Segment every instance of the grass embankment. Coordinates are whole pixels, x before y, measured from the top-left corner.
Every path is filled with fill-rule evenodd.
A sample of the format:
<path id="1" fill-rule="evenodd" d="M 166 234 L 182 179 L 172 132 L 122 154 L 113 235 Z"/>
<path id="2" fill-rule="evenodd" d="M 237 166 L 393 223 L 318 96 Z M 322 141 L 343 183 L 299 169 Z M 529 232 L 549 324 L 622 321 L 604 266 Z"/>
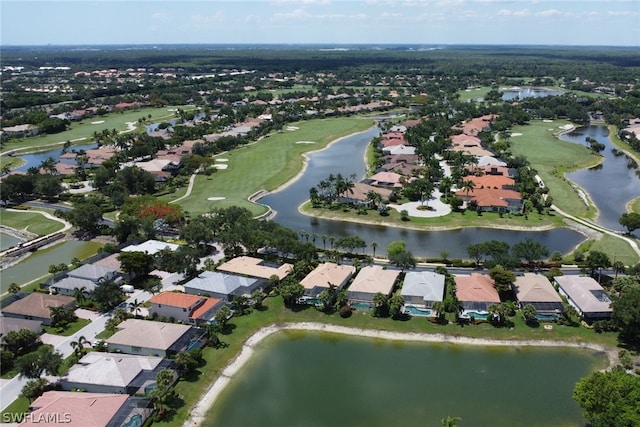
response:
<path id="1" fill-rule="evenodd" d="M 176 391 L 180 398 L 180 406 L 166 419 L 153 425 L 170 426 L 180 426 L 189 417 L 191 409 L 231 360 L 239 354 L 245 341 L 260 328 L 274 323 L 295 322 L 311 322 L 333 324 L 348 327 L 406 333 L 435 333 L 469 337 L 506 340 L 512 339 L 523 340 L 554 340 L 579 343 L 592 342 L 608 346 L 615 346 L 617 342 L 615 334 L 609 333 L 599 334 L 579 326 L 575 327 L 554 325 L 552 330 L 546 330 L 542 327 L 529 327 L 517 316 L 512 319 L 513 324 L 508 327 L 498 328 L 488 324 L 471 325 L 461 326 L 457 324 L 439 325 L 434 324 L 425 319 L 415 318 L 405 321 L 393 320 L 389 318 L 375 318 L 364 312 L 354 312 L 350 318 L 342 318 L 336 313 L 329 315 L 310 307 L 294 312 L 284 307 L 280 297 L 270 297 L 265 300 L 263 310 L 256 310 L 246 316 L 232 318 L 227 329 L 230 333 L 220 335 L 220 338 L 228 347 L 219 349 L 206 348 L 203 353 L 207 365 L 200 367 L 198 377 L 177 383 Z"/>
<path id="2" fill-rule="evenodd" d="M 389 210 L 389 215 L 383 217 L 375 210 L 368 210 L 366 215 L 362 214 L 357 214 L 355 209 L 342 209 L 312 208 L 308 200 L 299 209 L 302 213 L 327 219 L 357 222 L 422 230 L 437 230 L 456 229 L 468 227 L 476 227 L 525 230 L 548 229 L 565 225 L 561 217 L 552 213 L 548 215 L 534 213 L 527 216 L 504 214 L 501 217 L 499 213 L 483 212 L 480 216 L 475 212 L 453 212 L 445 216 L 429 218 L 410 217 L 408 221 L 403 220 L 400 213 L 394 209 Z"/>
<path id="3" fill-rule="evenodd" d="M 604 233 L 601 237 L 595 240 L 589 240 L 579 245 L 578 249 L 583 252 L 592 251 L 597 251 L 602 252 L 608 255 L 611 261 L 622 261 L 625 265 L 630 266 L 634 265 L 640 261 L 640 259 L 636 253 L 627 242 L 619 238 Z"/>
<path id="4" fill-rule="evenodd" d="M 627 155 L 633 158 L 636 163 L 640 164 L 640 153 L 636 152 L 626 141 L 619 139 L 617 132 L 618 130 L 616 126 L 610 125 L 608 126 L 609 134 L 609 138 L 612 143 L 619 149 L 624 151 Z M 631 212 L 640 213 L 640 198 L 636 198 L 627 204 L 627 212 Z"/>
<path id="5" fill-rule="evenodd" d="M 172 119 L 175 115 L 175 110 L 179 108 L 186 110 L 193 109 L 192 105 L 179 107 L 149 107 L 110 113 L 103 116 L 89 117 L 77 122 L 72 122 L 66 131 L 54 134 L 44 134 L 25 138 L 13 139 L 6 143 L 0 151 L 2 153 L 17 150 L 22 154 L 29 152 L 42 150 L 46 148 L 53 148 L 57 145 L 61 145 L 68 141 L 75 145 L 91 143 L 94 132 L 100 132 L 105 129 L 123 132 L 131 130 L 127 123 L 135 123 L 137 129 L 141 129 L 144 125 L 137 122 L 143 117 L 149 123 Z M 9 160 L 0 158 L 0 162 Z"/>
<path id="6" fill-rule="evenodd" d="M 25 211 L 17 212 L 0 209 L 0 223 L 5 226 L 18 230 L 22 230 L 31 232 L 41 236 L 56 232 L 64 227 L 63 223 L 51 220 L 40 214 L 35 212 Z"/>
<path id="7" fill-rule="evenodd" d="M 281 131 L 246 147 L 239 148 L 215 157 L 227 161 L 215 163 L 227 165 L 227 169 L 219 169 L 210 176 L 197 175 L 191 195 L 177 202 L 192 215 L 207 213 L 212 209 L 233 206 L 245 207 L 256 215 L 266 212 L 267 208 L 247 201 L 250 195 L 262 189 L 271 191 L 283 185 L 295 177 L 302 170 L 304 161 L 303 154 L 307 152 L 322 149 L 336 139 L 371 128 L 373 120 L 360 117 L 352 117 L 306 121 L 290 124 Z M 178 193 L 162 196 L 163 200 L 172 200 L 184 194 L 182 189 Z M 225 199 L 215 200 L 207 200 L 212 197 Z"/>
<path id="8" fill-rule="evenodd" d="M 593 166 L 601 161 L 602 157 L 594 154 L 584 146 L 578 144 L 562 141 L 558 137 L 564 126 L 570 125 L 570 122 L 562 120 L 546 121 L 535 120 L 526 125 L 516 126 L 512 129 L 512 134 L 520 135 L 511 137 L 511 150 L 514 156 L 520 155 L 526 157 L 538 173 L 548 188 L 554 204 L 566 212 L 579 217 L 588 218 L 594 218 L 597 211 L 593 205 L 585 203 L 574 186 L 564 177 L 565 173 Z"/>

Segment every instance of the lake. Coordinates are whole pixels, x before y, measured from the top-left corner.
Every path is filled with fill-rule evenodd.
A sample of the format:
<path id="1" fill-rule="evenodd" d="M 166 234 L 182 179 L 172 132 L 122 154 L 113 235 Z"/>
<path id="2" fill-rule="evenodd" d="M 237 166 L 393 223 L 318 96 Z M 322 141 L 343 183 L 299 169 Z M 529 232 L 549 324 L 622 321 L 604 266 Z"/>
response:
<path id="1" fill-rule="evenodd" d="M 231 381 L 207 415 L 204 427 L 221 426 L 390 426 L 401 425 L 440 426 L 440 420 L 446 416 L 461 417 L 460 425 L 478 427 L 584 426 L 585 422 L 580 408 L 572 398 L 573 389 L 577 380 L 604 366 L 605 358 L 593 352 L 569 348 L 501 347 L 470 346 L 393 341 L 305 331 L 286 331 L 267 338 L 256 346 L 256 354 Z"/>
<path id="2" fill-rule="evenodd" d="M 621 215 L 626 212 L 626 204 L 631 200 L 640 197 L 640 177 L 638 173 L 638 165 L 631 159 L 616 149 L 609 139 L 609 132 L 606 126 L 600 125 L 592 125 L 590 126 L 582 127 L 561 136 L 562 140 L 589 146 L 585 138 L 592 138 L 603 144 L 605 148 L 601 153 L 603 157 L 602 163 L 596 167 L 584 169 L 566 174 L 567 178 L 582 187 L 588 194 L 598 209 L 598 217 L 595 222 L 600 225 L 618 231 L 627 231 L 618 221 Z"/>
<path id="3" fill-rule="evenodd" d="M 405 241 L 409 250 L 417 257 L 439 257 L 442 251 L 447 251 L 450 258 L 469 258 L 466 249 L 469 244 L 496 239 L 513 245 L 527 238 L 533 239 L 553 251 L 569 252 L 585 238 L 569 228 L 558 228 L 546 231 L 517 231 L 476 228 L 442 231 L 422 231 L 349 222 L 331 221 L 304 215 L 298 212 L 298 206 L 309 198 L 309 189 L 331 174 L 341 173 L 345 177 L 355 174 L 358 180 L 365 176 L 364 154 L 367 146 L 373 137 L 378 136 L 380 131 L 376 126 L 367 131 L 346 137 L 334 143 L 324 150 L 308 154 L 309 159 L 306 168 L 301 176 L 282 190 L 263 197 L 259 202 L 271 206 L 277 213 L 274 221 L 295 231 L 305 230 L 310 234 L 324 235 L 338 238 L 344 236 L 357 235 L 364 239 L 368 246 L 373 242 L 378 243 L 379 253 L 384 253 L 385 248 L 393 241 Z M 321 247 L 322 241 L 319 237 L 315 244 Z M 369 246 L 365 251 L 373 253 Z"/>

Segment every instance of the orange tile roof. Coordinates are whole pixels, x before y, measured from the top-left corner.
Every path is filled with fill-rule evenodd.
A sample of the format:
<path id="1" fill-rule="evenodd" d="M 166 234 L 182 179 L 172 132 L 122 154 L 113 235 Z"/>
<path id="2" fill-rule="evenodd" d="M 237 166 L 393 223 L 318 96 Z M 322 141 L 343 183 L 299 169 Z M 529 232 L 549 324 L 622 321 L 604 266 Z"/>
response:
<path id="1" fill-rule="evenodd" d="M 118 411 L 131 396 L 124 394 L 89 393 L 54 391 L 47 391 L 30 405 L 35 410 L 28 415 L 20 425 L 21 427 L 56 426 L 78 427 L 105 426 L 111 421 Z"/>
<path id="2" fill-rule="evenodd" d="M 220 303 L 222 300 L 218 298 L 205 298 L 205 301 L 191 313 L 190 317 L 195 319 L 199 318 L 205 314 L 211 309 Z"/>
<path id="3" fill-rule="evenodd" d="M 470 275 L 459 275 L 455 276 L 456 290 L 457 298 L 462 302 L 466 302 L 470 301 L 477 302 L 483 302 L 500 303 L 499 295 L 494 286 L 494 282 L 490 277 L 490 276 L 477 273 L 473 273 Z"/>
<path id="4" fill-rule="evenodd" d="M 164 292 L 154 296 L 150 300 L 151 303 L 183 308 L 188 308 L 193 306 L 199 302 L 203 297 L 183 293 L 179 292 Z"/>
<path id="5" fill-rule="evenodd" d="M 501 189 L 506 186 L 515 186 L 515 180 L 507 176 L 501 175 L 483 175 L 481 176 L 468 176 L 463 179 L 466 181 L 470 181 L 474 182 L 476 189 L 485 188 L 490 188 Z"/>

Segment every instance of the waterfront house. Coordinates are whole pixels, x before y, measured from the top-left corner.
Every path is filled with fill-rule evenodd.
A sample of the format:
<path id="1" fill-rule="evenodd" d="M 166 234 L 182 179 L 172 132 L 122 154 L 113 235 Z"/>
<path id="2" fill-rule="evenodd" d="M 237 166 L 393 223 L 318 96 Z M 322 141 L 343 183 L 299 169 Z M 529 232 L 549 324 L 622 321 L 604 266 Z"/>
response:
<path id="1" fill-rule="evenodd" d="M 487 212 L 521 213 L 523 208 L 523 202 L 521 194 L 518 191 L 492 188 L 476 188 L 468 192 L 465 190 L 458 190 L 455 194 L 463 200 L 468 205 L 475 205 L 479 210 Z"/>
<path id="2" fill-rule="evenodd" d="M 58 378 L 57 383 L 62 390 L 71 391 L 81 390 L 94 393 L 112 393 L 133 395 L 137 393 L 145 394 L 155 388 L 157 374 L 165 368 L 175 372 L 172 361 L 158 357 L 124 354 L 96 352 L 89 352 L 70 368 L 66 374 Z"/>
<path id="3" fill-rule="evenodd" d="M 521 308 L 527 305 L 532 305 L 536 310 L 536 316 L 538 320 L 557 320 L 564 310 L 562 300 L 560 296 L 546 276 L 540 274 L 526 273 L 521 276 L 517 276 L 515 282 L 511 285 L 519 305 Z"/>
<path id="4" fill-rule="evenodd" d="M 607 319 L 611 317 L 613 311 L 611 307 L 611 300 L 602 287 L 596 280 L 587 276 L 565 275 L 567 276 L 557 276 L 554 279 L 558 286 L 558 290 L 578 312 L 582 316 L 587 320 L 596 320 Z"/>
<path id="5" fill-rule="evenodd" d="M 36 320 L 45 325 L 51 325 L 52 321 L 51 312 L 50 308 L 59 307 L 74 309 L 76 305 L 76 301 L 73 297 L 62 295 L 52 295 L 47 293 L 33 292 L 9 305 L 2 310 L 2 315 L 8 317 L 32 320 Z"/>
<path id="6" fill-rule="evenodd" d="M 437 301 L 443 301 L 445 286 L 445 276 L 441 274 L 429 271 L 411 271 L 406 273 L 405 278 L 400 293 L 405 302 L 403 312 L 416 316 L 436 317 L 436 313 L 431 310 L 433 303 Z"/>
<path id="7" fill-rule="evenodd" d="M 217 270 L 229 273 L 244 275 L 257 278 L 268 279 L 272 276 L 277 276 L 279 280 L 284 279 L 290 272 L 293 267 L 291 264 L 285 263 L 278 266 L 267 262 L 261 259 L 247 256 L 239 256 L 241 257 L 234 258 L 217 267 Z"/>
<path id="8" fill-rule="evenodd" d="M 457 316 L 462 319 L 487 319 L 489 316 L 488 307 L 501 302 L 499 295 L 494 285 L 494 281 L 488 275 L 477 273 L 473 273 L 470 275 L 457 275 L 454 277 L 456 285 L 456 294 L 458 299 L 462 304 L 463 311 Z"/>
<path id="9" fill-rule="evenodd" d="M 50 289 L 62 295 L 74 296 L 76 289 L 83 290 L 83 293 L 88 294 L 94 291 L 96 286 L 100 283 L 104 281 L 116 279 L 118 275 L 118 270 L 98 264 L 85 264 L 77 268 L 68 272 L 66 276 L 62 279 L 53 283 L 50 287 Z"/>
<path id="10" fill-rule="evenodd" d="M 211 298 L 179 292 L 164 292 L 155 295 L 149 300 L 150 306 L 149 313 L 155 316 L 173 319 L 178 322 L 195 325 L 212 321 L 216 313 L 224 304 L 223 300 L 219 298 Z"/>
<path id="11" fill-rule="evenodd" d="M 358 273 L 351 284 L 348 289 L 348 298 L 351 305 L 358 309 L 372 309 L 374 306 L 373 302 L 376 294 L 380 293 L 388 297 L 390 296 L 392 292 L 400 271 L 391 269 L 386 269 L 378 265 L 364 266 Z"/>
<path id="12" fill-rule="evenodd" d="M 304 294 L 300 302 L 307 303 L 318 304 L 317 297 L 324 290 L 330 288 L 330 284 L 336 286 L 338 290 L 342 289 L 349 281 L 355 272 L 355 267 L 348 265 L 341 265 L 333 263 L 321 263 L 300 282 L 305 289 Z"/>
<path id="13" fill-rule="evenodd" d="M 248 277 L 235 274 L 213 271 L 203 271 L 200 275 L 184 284 L 184 289 L 187 294 L 198 295 L 207 295 L 211 297 L 218 298 L 228 302 L 232 301 L 237 296 L 245 296 L 249 297 L 256 289 L 266 289 L 269 285 L 269 280 L 252 277 Z"/>
<path id="14" fill-rule="evenodd" d="M 202 335 L 201 331 L 189 325 L 176 324 L 130 318 L 118 324 L 118 331 L 112 336 L 105 340 L 109 350 L 128 354 L 151 355 L 165 357 L 187 349 L 197 347 Z"/>
<path id="15" fill-rule="evenodd" d="M 29 405 L 29 412 L 18 426 L 23 427 L 59 426 L 74 427 L 101 427 L 124 426 L 141 426 L 153 411 L 152 399 L 141 397 L 136 397 L 123 394 L 99 393 L 82 393 L 63 391 L 47 391 Z"/>

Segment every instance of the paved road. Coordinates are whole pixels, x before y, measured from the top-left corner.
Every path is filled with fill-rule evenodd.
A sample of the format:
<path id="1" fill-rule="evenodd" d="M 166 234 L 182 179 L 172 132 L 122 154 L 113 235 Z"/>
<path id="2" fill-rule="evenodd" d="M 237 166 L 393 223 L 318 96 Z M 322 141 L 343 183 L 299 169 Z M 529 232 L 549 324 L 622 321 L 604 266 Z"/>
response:
<path id="1" fill-rule="evenodd" d="M 71 346 L 71 342 L 77 341 L 79 337 L 83 336 L 89 341 L 93 343 L 96 335 L 104 330 L 107 320 L 112 317 L 113 311 L 101 315 L 89 324 L 73 335 L 68 337 L 54 347 L 61 353 L 64 359 L 73 353 L 73 349 Z M 14 400 L 18 398 L 24 385 L 28 382 L 28 379 L 17 376 L 10 380 L 3 380 L 0 386 L 0 411 L 5 410 Z M 124 304 L 132 303 L 136 300 L 139 302 L 144 302 L 151 298 L 151 294 L 138 289 L 135 293 L 128 294 L 128 298 Z"/>
<path id="2" fill-rule="evenodd" d="M 73 208 L 69 206 L 48 203 L 37 201 L 29 201 L 22 203 L 25 205 L 32 206 L 32 207 L 49 209 L 56 210 L 60 210 L 64 212 L 70 211 Z M 103 225 L 113 228 L 115 223 L 111 220 L 103 218 L 100 222 Z"/>

